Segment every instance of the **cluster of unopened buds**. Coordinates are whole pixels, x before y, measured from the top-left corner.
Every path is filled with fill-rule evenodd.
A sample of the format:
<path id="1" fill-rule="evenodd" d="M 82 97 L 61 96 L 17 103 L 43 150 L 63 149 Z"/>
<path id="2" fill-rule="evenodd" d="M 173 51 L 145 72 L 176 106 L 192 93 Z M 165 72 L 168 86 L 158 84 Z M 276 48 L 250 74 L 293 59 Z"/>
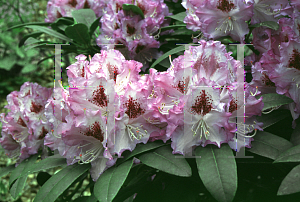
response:
<path id="1" fill-rule="evenodd" d="M 259 95 L 260 91 L 254 86 L 245 82 L 241 83 L 237 82 L 238 75 L 237 71 L 242 68 L 241 63 L 233 59 L 220 42 L 201 40 L 198 46 L 190 46 L 185 53 L 172 61 L 169 69 L 165 72 L 158 72 L 154 69 L 150 69 L 150 73 L 145 75 L 139 74 L 143 65 L 139 62 L 132 60 L 128 60 L 117 50 L 103 50 L 87 61 L 85 55 L 77 55 L 77 61 L 67 68 L 69 87 L 54 88 L 50 91 L 42 90 L 43 94 L 39 94 L 33 98 L 24 98 L 18 95 L 26 94 L 25 86 L 32 88 L 38 84 L 25 83 L 21 88 L 21 92 L 12 92 L 8 97 L 10 111 L 6 118 L 2 118 L 3 123 L 1 144 L 9 156 L 24 159 L 37 152 L 38 147 L 48 147 L 59 152 L 62 157 L 66 158 L 68 165 L 76 163 L 91 163 L 91 176 L 95 180 L 108 168 L 113 165 L 125 150 L 133 151 L 138 143 L 145 143 L 157 140 L 167 141 L 171 139 L 172 152 L 184 155 L 196 146 L 205 146 L 212 143 L 219 147 L 224 143 L 228 143 L 233 150 L 239 151 L 241 147 L 251 147 L 252 138 L 256 130 L 262 130 L 262 124 L 256 120 L 256 116 L 261 114 L 263 107 L 262 97 L 257 100 L 254 95 Z M 242 112 L 246 121 L 237 125 L 245 126 L 245 130 L 237 129 L 236 117 Z M 238 97 L 237 88 L 242 84 L 245 95 L 245 100 Z M 31 108 L 28 104 L 28 99 L 32 100 Z M 43 141 L 39 144 L 31 143 L 33 141 Z M 34 111 L 27 115 L 28 108 Z M 34 110 L 38 109 L 41 114 L 36 114 Z M 18 121 L 20 117 L 24 122 Z M 33 121 L 40 120 L 38 124 Z M 41 92 L 36 90 L 31 92 Z"/>

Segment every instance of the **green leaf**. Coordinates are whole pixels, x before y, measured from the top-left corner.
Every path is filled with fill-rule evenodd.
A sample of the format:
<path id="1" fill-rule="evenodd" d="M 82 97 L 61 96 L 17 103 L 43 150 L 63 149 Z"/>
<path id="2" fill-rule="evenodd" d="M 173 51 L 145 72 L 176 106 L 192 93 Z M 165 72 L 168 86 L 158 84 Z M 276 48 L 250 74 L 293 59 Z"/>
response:
<path id="1" fill-rule="evenodd" d="M 21 177 L 26 175 L 48 169 L 53 168 L 60 166 L 65 166 L 66 164 L 66 159 L 64 158 L 52 158 L 48 157 L 48 158 L 42 160 L 37 163 L 31 165 L 25 170 L 21 173 Z"/>
<path id="2" fill-rule="evenodd" d="M 78 23 L 84 24 L 88 27 L 90 27 L 96 19 L 96 17 L 95 12 L 91 9 L 81 9 L 77 10 L 74 10 L 72 13 L 72 15 L 78 24 L 80 24 Z"/>
<path id="3" fill-rule="evenodd" d="M 140 161 L 148 166 L 158 169 L 167 173 L 179 176 L 185 177 L 189 177 L 193 174 L 190 167 L 186 160 L 184 159 L 182 155 L 175 154 L 172 154 L 172 150 L 169 145 L 168 145 L 158 149 L 153 152 L 144 154 L 138 157 Z M 180 157 L 178 158 L 175 157 Z"/>
<path id="4" fill-rule="evenodd" d="M 297 118 L 299 119 L 295 119 L 297 120 L 295 121 L 297 125 L 296 126 L 292 133 L 291 138 L 290 140 L 293 145 L 299 145 L 300 143 L 300 118 Z"/>
<path id="5" fill-rule="evenodd" d="M 131 155 L 125 156 L 125 157 L 121 159 L 121 157 L 118 161 L 118 165 L 119 164 L 123 162 L 126 161 L 131 158 L 132 158 L 137 155 L 157 148 L 166 145 L 162 142 L 158 141 L 153 141 L 155 142 L 150 142 L 146 144 L 137 144 L 135 149 L 129 154 Z"/>
<path id="6" fill-rule="evenodd" d="M 36 70 L 37 69 L 37 65 L 35 64 L 26 64 L 28 65 L 24 66 L 21 72 L 21 73 L 25 74 Z"/>
<path id="7" fill-rule="evenodd" d="M 34 200 L 34 202 L 41 202 L 39 201 L 48 202 L 54 202 L 71 184 L 79 177 L 84 173 L 88 171 L 88 169 L 92 166 L 89 164 L 72 164 L 74 165 L 67 166 L 54 175 L 48 180 L 45 183 L 40 189 L 36 196 Z"/>
<path id="8" fill-rule="evenodd" d="M 29 26 L 25 26 L 25 27 L 38 30 L 39 31 L 43 32 L 50 35 L 62 40 L 69 42 L 72 42 L 69 38 L 62 34 L 51 29 L 44 27 L 33 25 L 27 25 Z"/>
<path id="9" fill-rule="evenodd" d="M 220 149 L 214 145 L 208 145 L 205 147 L 197 147 L 195 151 L 195 156 L 201 156 L 201 158 L 196 158 L 196 161 L 199 175 L 203 183 L 207 189 L 217 201 L 221 202 L 225 202 L 232 201 L 235 195 L 237 188 L 237 168 L 235 160 L 232 149 L 226 144 L 222 144 Z"/>
<path id="10" fill-rule="evenodd" d="M 278 156 L 273 163 L 291 162 L 300 162 L 300 145 L 296 145 L 298 146 L 295 146 L 287 150 L 283 153 Z"/>
<path id="11" fill-rule="evenodd" d="M 34 38 L 38 37 L 44 33 L 42 32 L 33 32 L 35 33 L 31 33 L 26 35 L 21 39 L 19 43 L 19 47 L 20 47 L 25 44 L 23 43 L 30 37 Z"/>
<path id="12" fill-rule="evenodd" d="M 10 166 L 2 168 L 0 171 L 0 177 L 4 176 L 11 172 L 15 169 L 15 165 L 10 165 Z"/>
<path id="13" fill-rule="evenodd" d="M 52 24 L 50 23 L 35 22 L 31 23 L 33 22 L 29 23 L 23 23 L 25 24 L 16 25 L 12 27 L 10 27 L 7 31 L 11 30 L 12 29 L 23 27 L 25 26 L 25 27 L 29 25 L 33 25 L 44 26 L 49 26 Z"/>
<path id="14" fill-rule="evenodd" d="M 113 167 L 104 172 L 99 178 L 95 184 L 94 189 L 94 193 L 97 199 L 102 202 L 109 202 L 113 200 L 117 194 L 121 187 L 125 181 L 127 176 L 128 175 L 133 163 L 133 159 L 122 164 L 117 167 Z"/>
<path id="15" fill-rule="evenodd" d="M 154 68 L 156 64 L 160 63 L 160 62 L 171 55 L 181 51 L 184 51 L 185 50 L 185 46 L 181 45 L 180 46 L 173 49 L 169 51 L 164 54 L 153 63 L 150 68 Z"/>
<path id="16" fill-rule="evenodd" d="M 94 21 L 90 27 L 89 32 L 91 38 L 93 34 L 99 26 L 101 17 L 98 18 Z"/>
<path id="17" fill-rule="evenodd" d="M 294 167 L 283 180 L 281 184 L 277 193 L 277 195 L 281 196 L 282 195 L 286 195 L 295 193 L 300 192 L 300 165 L 298 165 Z"/>
<path id="18" fill-rule="evenodd" d="M 142 18 L 143 19 L 145 18 L 144 15 L 143 11 L 137 6 L 130 4 L 123 4 L 122 7 L 124 11 L 131 11 L 136 14 L 140 15 Z"/>
<path id="19" fill-rule="evenodd" d="M 16 60 L 16 56 L 14 55 L 10 55 L 1 59 L 0 60 L 0 69 L 4 69 L 8 71 L 10 71 L 13 66 L 14 66 L 17 61 Z"/>
<path id="20" fill-rule="evenodd" d="M 183 21 L 186 16 L 186 12 L 184 11 L 185 12 L 178 13 L 174 15 L 170 16 L 166 16 L 165 18 L 170 18 L 183 22 Z"/>
<path id="21" fill-rule="evenodd" d="M 291 115 L 289 110 L 285 109 L 279 109 L 267 114 L 262 114 L 261 116 L 257 116 L 257 120 L 260 122 L 264 122 L 262 123 L 264 124 L 262 128 L 264 129 L 284 119 Z"/>
<path id="22" fill-rule="evenodd" d="M 268 93 L 270 94 L 266 94 L 257 96 L 257 100 L 258 99 L 262 96 L 263 96 L 263 100 L 262 100 L 264 104 L 263 111 L 270 108 L 279 106 L 291 103 L 294 101 L 292 99 L 284 95 L 282 95 L 275 93 Z"/>
<path id="23" fill-rule="evenodd" d="M 68 26 L 65 31 L 66 35 L 75 41 L 81 44 L 90 44 L 90 36 L 88 31 L 88 27 L 84 24 L 76 24 L 74 25 Z"/>
<path id="24" fill-rule="evenodd" d="M 274 160 L 283 152 L 293 147 L 292 143 L 291 143 L 287 140 L 283 138 L 264 131 L 258 131 L 253 142 L 251 142 L 252 147 L 248 151 Z"/>
<path id="25" fill-rule="evenodd" d="M 27 159 L 23 160 L 13 171 L 11 174 L 9 181 L 9 186 L 11 186 L 14 182 L 14 181 L 20 177 L 22 172 L 24 171 L 22 170 L 26 170 L 29 166 L 35 162 L 38 156 L 37 154 L 32 156 L 31 156 Z"/>
<path id="26" fill-rule="evenodd" d="M 265 26 L 274 30 L 278 30 L 279 28 L 279 26 L 277 22 L 270 21 L 267 21 L 259 23 L 249 26 L 249 28 L 253 28 L 251 29 L 258 27 Z"/>
<path id="27" fill-rule="evenodd" d="M 28 176 L 26 176 L 20 177 L 21 172 L 26 169 L 32 164 L 35 162 L 38 156 L 38 154 L 34 154 L 36 155 L 31 156 L 27 159 L 21 162 L 14 170 L 11 174 L 9 181 L 10 191 L 11 194 L 14 199 L 18 198 L 18 197 L 21 193 L 24 187 Z"/>
<path id="28" fill-rule="evenodd" d="M 0 182 L 0 194 L 6 194 L 7 192 L 7 190 L 5 186 L 2 182 L 1 180 Z"/>
<path id="29" fill-rule="evenodd" d="M 24 176 L 24 177 L 19 178 L 15 181 L 10 190 L 10 193 L 13 198 L 16 199 L 21 195 L 26 181 L 28 176 Z"/>
<path id="30" fill-rule="evenodd" d="M 183 28 L 181 27 L 186 27 L 186 24 L 182 24 L 178 25 L 172 25 L 164 27 L 161 28 L 161 32 L 172 29 Z"/>

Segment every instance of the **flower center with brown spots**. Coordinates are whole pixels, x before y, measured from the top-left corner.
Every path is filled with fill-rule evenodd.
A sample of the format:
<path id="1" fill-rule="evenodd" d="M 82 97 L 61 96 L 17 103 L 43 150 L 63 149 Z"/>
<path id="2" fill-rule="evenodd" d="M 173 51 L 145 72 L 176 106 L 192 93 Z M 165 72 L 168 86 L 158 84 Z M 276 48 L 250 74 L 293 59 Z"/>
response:
<path id="1" fill-rule="evenodd" d="M 116 83 L 116 78 L 119 73 L 118 72 L 118 68 L 117 70 L 116 66 L 112 66 L 109 62 L 107 65 L 108 70 L 110 74 L 110 79 L 112 79 L 113 78 Z"/>
<path id="2" fill-rule="evenodd" d="M 100 107 L 106 107 L 107 105 L 107 97 L 105 93 L 104 94 L 105 88 L 104 90 L 103 86 L 99 86 L 93 93 L 93 98 L 91 100 L 87 100 L 94 104 Z"/>
<path id="3" fill-rule="evenodd" d="M 222 11 L 227 12 L 231 11 L 234 7 L 235 9 L 235 5 L 231 2 L 227 0 L 219 0 L 219 4 L 218 4 L 217 8 Z"/>
<path id="4" fill-rule="evenodd" d="M 267 72 L 263 72 L 262 82 L 267 86 L 271 87 L 275 87 L 275 83 L 271 81 L 267 74 L 265 73 Z"/>
<path id="5" fill-rule="evenodd" d="M 127 24 L 126 28 L 127 26 L 127 35 L 128 33 L 131 37 L 135 32 L 136 31 L 135 27 L 128 24 Z"/>
<path id="6" fill-rule="evenodd" d="M 100 140 L 101 143 L 104 139 L 104 134 L 103 130 L 102 130 L 100 125 L 99 122 L 94 122 L 96 123 L 92 124 L 93 125 L 89 127 L 87 132 L 84 133 L 80 132 L 81 133 L 86 136 L 91 136 L 99 140 Z"/>
<path id="7" fill-rule="evenodd" d="M 85 10 L 86 9 L 90 8 L 90 6 L 87 0 L 86 0 L 84 6 Z"/>
<path id="8" fill-rule="evenodd" d="M 26 96 L 30 95 L 30 90 L 24 95 Z"/>
<path id="9" fill-rule="evenodd" d="M 128 102 L 124 104 L 127 108 L 126 112 L 125 112 L 129 117 L 130 118 L 135 118 L 143 114 L 144 112 L 145 114 L 145 110 L 141 108 L 139 103 L 138 102 L 134 102 L 133 98 L 130 95 L 128 101 Z"/>
<path id="10" fill-rule="evenodd" d="M 231 113 L 235 111 L 236 109 L 237 111 L 237 103 L 236 99 L 233 98 L 230 102 L 229 111 Z"/>
<path id="11" fill-rule="evenodd" d="M 84 66 L 81 71 L 81 77 L 85 77 L 85 73 Z"/>
<path id="12" fill-rule="evenodd" d="M 192 108 L 191 111 L 194 115 L 196 114 L 203 115 L 203 116 L 210 112 L 212 108 L 212 100 L 210 95 L 205 92 L 207 91 L 203 90 L 200 92 L 200 96 L 196 96 L 198 97 L 195 100 L 195 104 L 190 108 Z"/>
<path id="13" fill-rule="evenodd" d="M 38 138 L 39 140 L 43 139 L 48 132 L 44 127 L 42 127 L 42 131 L 40 136 Z"/>
<path id="14" fill-rule="evenodd" d="M 185 89 L 185 85 L 184 81 L 179 81 L 177 85 L 178 86 L 172 86 L 175 88 L 179 91 L 184 94 Z"/>
<path id="15" fill-rule="evenodd" d="M 27 127 L 27 126 L 21 117 L 20 116 L 17 122 L 18 124 L 24 126 L 22 127 Z"/>
<path id="16" fill-rule="evenodd" d="M 31 112 L 38 113 L 42 111 L 43 107 L 42 105 L 39 105 L 32 101 L 31 102 L 31 107 L 30 108 Z"/>
<path id="17" fill-rule="evenodd" d="M 69 0 L 69 4 L 74 7 L 76 7 L 77 3 L 77 0 Z"/>
<path id="18" fill-rule="evenodd" d="M 292 56 L 290 58 L 289 62 L 289 66 L 290 68 L 294 68 L 298 70 L 300 70 L 300 56 L 299 52 L 295 49 L 294 48 Z"/>

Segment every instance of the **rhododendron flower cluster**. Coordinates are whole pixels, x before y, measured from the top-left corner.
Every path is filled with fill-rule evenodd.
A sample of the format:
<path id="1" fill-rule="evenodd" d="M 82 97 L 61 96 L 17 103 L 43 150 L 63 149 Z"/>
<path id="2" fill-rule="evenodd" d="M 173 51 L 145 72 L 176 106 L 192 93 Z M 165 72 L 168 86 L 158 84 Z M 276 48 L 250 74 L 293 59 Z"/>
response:
<path id="1" fill-rule="evenodd" d="M 49 0 L 47 4 L 47 18 L 46 16 L 45 22 L 52 23 L 56 20 L 61 17 L 72 17 L 72 11 L 80 9 L 84 9 L 87 8 L 92 9 L 95 13 L 97 17 L 101 17 L 102 16 L 104 12 L 104 8 L 109 1 L 105 0 Z"/>
<path id="2" fill-rule="evenodd" d="M 22 154 L 27 156 L 35 153 L 40 145 L 44 144 L 52 150 L 58 150 L 59 154 L 67 160 L 68 165 L 76 163 L 91 163 L 90 173 L 94 181 L 107 169 L 112 166 L 125 150 L 133 151 L 138 143 L 145 144 L 150 141 L 161 140 L 165 142 L 171 138 L 173 153 L 185 154 L 196 146 L 214 144 L 219 147 L 224 143 L 228 143 L 232 149 L 239 151 L 242 146 L 250 147 L 253 139 L 245 134 L 258 130 L 262 130 L 262 123 L 257 122 L 255 116 L 260 115 L 263 107 L 262 98 L 256 100 L 254 96 L 260 93 L 256 88 L 244 82 L 246 112 L 245 110 L 246 123 L 237 123 L 247 127 L 246 131 L 237 130 L 235 119 L 238 111 L 244 111 L 244 99 L 237 99 L 238 76 L 237 69 L 242 68 L 240 62 L 233 59 L 220 42 L 200 40 L 199 46 L 191 47 L 180 56 L 172 61 L 169 69 L 165 72 L 158 72 L 154 69 L 150 69 L 150 75 L 138 75 L 143 65 L 139 62 L 132 60 L 128 60 L 117 50 L 103 50 L 86 61 L 87 56 L 81 55 L 76 56 L 77 61 L 68 67 L 69 89 L 55 88 L 53 97 L 50 97 L 52 91 L 45 91 L 40 95 L 26 98 L 23 105 L 18 105 L 21 112 L 13 111 L 4 119 L 3 136 L 1 143 L 7 150 L 11 150 L 16 153 L 23 149 Z M 18 97 L 14 91 L 8 98 L 10 103 L 17 104 Z M 5 124 L 17 124 L 20 118 L 18 129 Z M 10 117 L 17 117 L 15 122 L 10 123 Z M 36 116 L 37 111 L 44 112 L 43 116 Z M 25 93 L 22 87 L 20 95 Z M 42 122 L 38 122 L 40 118 L 44 117 Z M 34 90 L 38 94 L 39 90 Z M 29 129 L 25 128 L 25 123 Z M 33 130 L 32 138 L 30 135 Z"/>
<path id="3" fill-rule="evenodd" d="M 14 159 L 18 159 L 17 164 L 32 155 L 37 153 L 39 148 L 44 146 L 44 138 L 47 133 L 51 131 L 51 127 L 48 123 L 47 119 L 44 114 L 44 109 L 48 99 L 52 96 L 52 89 L 43 87 L 35 83 L 25 82 L 21 87 L 20 92 L 14 91 L 7 96 L 8 105 L 4 107 L 10 110 L 6 117 L 4 113 L 1 114 L 2 130 L 0 142 L 5 151 L 7 156 Z"/>
<path id="4" fill-rule="evenodd" d="M 300 105 L 300 82 L 299 84 L 300 79 L 299 75 L 300 73 L 299 60 L 300 56 L 299 52 L 300 52 L 299 46 L 300 40 L 299 34 L 300 20 L 299 22 L 300 17 L 299 13 L 294 7 L 292 13 L 291 11 L 290 18 L 282 18 L 278 20 L 279 28 L 277 31 L 271 29 L 260 27 L 253 31 L 253 44 L 256 49 L 260 51 L 260 55 L 252 60 L 252 71 L 253 79 L 250 85 L 257 85 L 262 94 L 269 93 L 275 93 L 282 94 L 293 99 L 294 103 L 288 104 L 293 118 L 293 128 L 295 128 L 296 124 L 295 120 L 299 117 L 300 113 L 299 107 Z"/>
<path id="5" fill-rule="evenodd" d="M 171 15 L 165 3 L 161 0 L 137 0 L 133 1 L 129 0 L 114 0 L 106 7 L 106 11 L 100 20 L 101 24 L 102 32 L 96 40 L 98 45 L 104 49 L 113 48 L 120 50 L 126 59 L 133 59 L 143 63 L 142 71 L 144 72 L 148 67 L 148 62 L 158 58 L 160 55 L 156 49 L 160 47 L 160 43 L 156 40 L 160 35 L 169 33 L 169 30 L 161 33 L 160 28 L 168 25 L 170 21 L 165 19 L 165 16 Z M 138 14 L 121 9 L 124 3 L 136 5 L 138 7 L 143 11 L 144 19 Z M 106 44 L 123 44 L 123 46 L 118 45 L 116 46 Z"/>
<path id="6" fill-rule="evenodd" d="M 244 42 L 245 36 L 249 31 L 247 21 L 251 20 L 251 24 L 268 21 L 278 22 L 276 18 L 279 14 L 285 15 L 291 8 L 289 4 L 288 0 L 281 1 L 275 0 L 201 0 L 183 0 L 182 4 L 186 11 L 187 15 L 183 21 L 187 24 L 187 28 L 195 31 L 199 31 L 203 32 L 204 36 L 209 39 L 216 39 L 225 36 L 230 36 L 237 41 Z"/>
<path id="7" fill-rule="evenodd" d="M 133 59 L 142 63 L 143 63 L 142 71 L 144 72 L 149 67 L 148 63 L 162 55 L 157 49 L 162 45 L 157 40 L 160 35 L 170 33 L 170 31 L 161 32 L 159 28 L 169 25 L 170 19 L 165 19 L 165 16 L 171 15 L 167 6 L 162 0 L 137 0 L 133 1 L 129 0 L 115 0 L 111 1 L 103 0 L 49 0 L 47 7 L 48 17 L 44 20 L 47 22 L 52 22 L 61 17 L 72 17 L 72 11 L 84 8 L 89 8 L 93 10 L 97 17 L 101 17 L 100 21 L 101 33 L 96 40 L 97 45 L 106 50 L 112 48 L 120 50 L 126 59 Z M 132 4 L 140 8 L 143 13 L 144 17 L 130 11 L 125 11 L 121 8 L 123 4 Z M 107 44 L 120 44 L 115 46 Z"/>

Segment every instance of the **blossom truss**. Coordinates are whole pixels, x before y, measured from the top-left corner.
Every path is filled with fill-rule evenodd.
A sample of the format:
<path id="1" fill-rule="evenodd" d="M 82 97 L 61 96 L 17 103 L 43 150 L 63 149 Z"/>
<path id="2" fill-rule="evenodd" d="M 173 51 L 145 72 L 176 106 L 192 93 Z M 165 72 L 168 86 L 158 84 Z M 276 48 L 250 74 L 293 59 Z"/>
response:
<path id="1" fill-rule="evenodd" d="M 129 0 L 113 0 L 107 5 L 105 13 L 100 20 L 102 32 L 96 40 L 97 44 L 104 49 L 115 48 L 121 51 L 126 59 L 133 59 L 143 63 L 144 64 L 142 71 L 148 68 L 148 62 L 158 58 L 161 54 L 156 49 L 160 47 L 160 43 L 157 40 L 160 34 L 166 34 L 170 32 L 167 31 L 160 33 L 160 28 L 168 25 L 169 21 L 164 17 L 172 14 L 168 12 L 168 8 L 162 0 L 137 0 L 133 1 Z M 122 7 L 123 3 L 136 5 L 138 7 L 143 11 L 144 18 L 137 14 L 123 10 Z M 119 44 L 118 46 L 114 46 L 113 44 Z"/>
<path id="2" fill-rule="evenodd" d="M 184 55 L 174 59 L 166 74 L 162 73 L 154 75 L 154 88 L 151 96 L 156 96 L 155 101 L 150 102 L 155 111 L 156 117 L 168 124 L 166 130 L 166 136 L 171 138 L 172 142 L 173 153 L 185 154 L 191 152 L 193 147 L 201 145 L 214 144 L 220 147 L 221 143 L 228 143 L 233 149 L 238 150 L 243 146 L 249 146 L 252 139 L 247 139 L 248 143 L 244 143 L 244 138 L 248 138 L 240 131 L 238 131 L 237 145 L 231 144 L 236 131 L 232 121 L 236 116 L 233 111 L 242 110 L 244 100 L 241 100 L 237 105 L 234 84 L 236 87 L 237 72 L 237 68 L 241 68 L 241 63 L 233 59 L 220 42 L 210 41 L 207 42 L 202 40 L 199 46 L 191 47 L 185 51 Z M 249 117 L 256 115 L 260 115 L 262 108 L 262 99 L 257 100 L 253 97 L 246 99 L 247 106 L 252 108 L 252 111 L 245 115 Z M 243 124 L 250 129 L 243 132 L 247 134 L 257 129 L 261 130 L 261 123 L 257 123 L 254 118 Z M 229 91 L 230 86 L 234 86 Z M 245 75 L 238 75 L 244 77 Z"/>
<path id="3" fill-rule="evenodd" d="M 97 17 L 101 17 L 103 15 L 105 6 L 110 1 L 104 0 L 49 0 L 47 4 L 47 18 L 46 16 L 45 22 L 51 23 L 55 22 L 56 19 L 63 17 L 72 17 L 72 11 L 80 9 L 84 9 L 88 8 L 92 9 L 95 13 Z"/>
<path id="4" fill-rule="evenodd" d="M 27 158 L 31 155 L 36 154 L 40 148 L 44 146 L 44 138 L 47 133 L 51 130 L 51 126 L 47 123 L 47 119 L 44 115 L 44 108 L 47 101 L 52 95 L 52 89 L 43 87 L 35 83 L 25 82 L 21 87 L 20 92 L 14 91 L 7 96 L 8 105 L 4 108 L 10 109 L 6 117 L 4 113 L 1 114 L 2 128 L 2 137 L 0 140 L 1 145 L 5 150 L 7 155 L 11 158 L 17 159 L 17 165 L 22 161 Z"/>
<path id="5" fill-rule="evenodd" d="M 195 31 L 201 30 L 206 38 L 211 39 L 216 39 L 220 37 L 230 35 L 234 40 L 238 41 L 243 42 L 245 34 L 249 33 L 248 25 L 246 21 L 249 21 L 253 15 L 253 4 L 250 2 L 242 0 L 232 0 L 234 1 L 226 0 L 203 0 L 199 1 L 191 0 L 187 0 L 182 3 L 187 10 L 187 17 L 184 19 L 187 24 L 187 28 L 189 28 Z"/>
<path id="6" fill-rule="evenodd" d="M 146 76 L 140 76 L 139 74 L 142 64 L 132 60 L 125 60 L 124 56 L 118 51 L 113 49 L 106 51 L 102 49 L 100 54 L 95 54 L 88 62 L 83 54 L 76 57 L 77 61 L 68 67 L 69 85 L 68 90 L 61 88 L 56 91 L 61 93 L 58 100 L 49 99 L 46 108 L 46 114 L 53 126 L 56 126 L 52 134 L 47 134 L 45 144 L 53 150 L 58 150 L 61 156 L 67 159 L 68 164 L 78 163 L 92 163 L 91 173 L 93 180 L 97 180 L 102 173 L 116 162 L 115 153 L 119 158 L 124 150 L 128 150 L 132 151 L 138 143 L 147 143 L 151 135 L 156 137 L 165 135 L 162 131 L 153 124 L 146 121 L 152 119 L 152 109 L 148 106 L 147 102 L 148 85 L 151 80 Z M 58 120 L 55 108 L 61 110 L 60 120 Z"/>

